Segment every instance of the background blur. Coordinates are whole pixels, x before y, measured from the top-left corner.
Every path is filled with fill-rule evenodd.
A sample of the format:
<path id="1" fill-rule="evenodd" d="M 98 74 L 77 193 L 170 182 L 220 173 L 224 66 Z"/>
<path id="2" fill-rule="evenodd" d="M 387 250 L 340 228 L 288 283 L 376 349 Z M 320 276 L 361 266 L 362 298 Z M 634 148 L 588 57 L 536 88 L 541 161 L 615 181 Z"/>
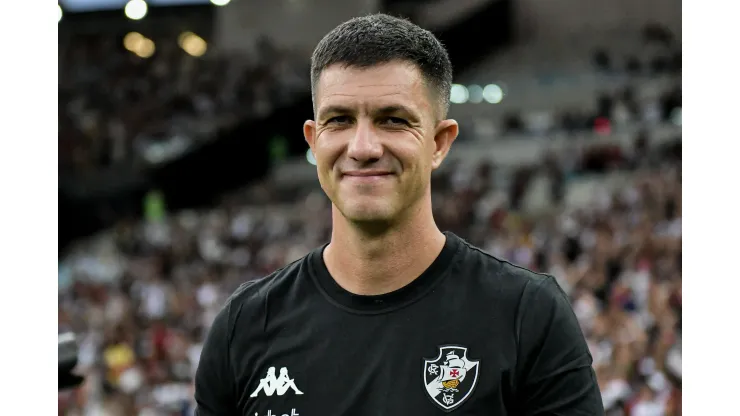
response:
<path id="1" fill-rule="evenodd" d="M 436 222 L 494 255 L 532 269 L 553 274 L 570 297 L 591 349 L 605 405 L 613 415 L 676 415 L 681 413 L 681 0 L 132 0 L 71 0 L 59 2 L 59 332 L 74 331 L 81 341 L 80 370 L 88 379 L 79 390 L 59 394 L 59 415 L 192 415 L 192 380 L 204 334 L 224 300 L 241 282 L 263 276 L 329 240 L 330 206 L 320 189 L 300 127 L 310 117 L 309 54 L 322 36 L 345 19 L 378 11 L 404 16 L 435 33 L 448 48 L 456 71 L 450 116 L 461 123 L 461 134 L 443 168 L 433 177 Z"/>

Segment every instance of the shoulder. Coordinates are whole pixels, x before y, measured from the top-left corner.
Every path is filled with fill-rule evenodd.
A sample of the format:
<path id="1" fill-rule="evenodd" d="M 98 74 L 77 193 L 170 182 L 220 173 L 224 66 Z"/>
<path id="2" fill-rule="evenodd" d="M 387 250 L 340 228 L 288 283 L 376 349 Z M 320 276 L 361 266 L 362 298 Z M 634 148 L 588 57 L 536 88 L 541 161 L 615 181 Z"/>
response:
<path id="1" fill-rule="evenodd" d="M 243 283 L 230 295 L 225 304 L 224 308 L 227 312 L 230 325 L 232 328 L 240 319 L 255 319 L 264 313 L 265 306 L 267 301 L 275 292 L 284 291 L 288 287 L 299 282 L 301 278 L 305 276 L 308 263 L 307 259 L 310 254 L 280 269 L 266 276 Z"/>
<path id="2" fill-rule="evenodd" d="M 496 257 L 461 239 L 462 254 L 456 266 L 458 269 L 457 273 L 473 278 L 479 285 L 495 288 L 496 292 L 504 292 L 508 295 L 514 295 L 520 297 L 526 292 L 537 291 L 541 286 L 549 290 L 558 286 L 553 277 L 547 274 L 536 272 Z"/>
<path id="3" fill-rule="evenodd" d="M 306 273 L 307 261 L 309 254 L 266 276 L 243 283 L 236 289 L 228 299 L 226 303 L 231 308 L 251 305 L 255 303 L 260 303 L 268 294 L 284 285 L 292 283 L 299 277 Z"/>
<path id="4" fill-rule="evenodd" d="M 465 282 L 454 286 L 464 287 L 465 299 L 472 300 L 484 310 L 493 308 L 518 327 L 525 318 L 540 317 L 552 312 L 556 309 L 570 310 L 570 302 L 554 278 L 550 275 L 533 271 L 496 257 L 462 240 L 462 247 L 460 255 L 454 265 L 452 275 L 458 277 L 452 281 Z"/>

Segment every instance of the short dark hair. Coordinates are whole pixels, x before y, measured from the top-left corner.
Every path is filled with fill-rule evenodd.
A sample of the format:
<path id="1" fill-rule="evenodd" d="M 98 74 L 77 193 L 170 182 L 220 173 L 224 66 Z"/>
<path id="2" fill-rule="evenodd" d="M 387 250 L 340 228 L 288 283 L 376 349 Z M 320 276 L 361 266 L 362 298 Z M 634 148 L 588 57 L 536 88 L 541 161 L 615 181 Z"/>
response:
<path id="1" fill-rule="evenodd" d="M 331 31 L 319 42 L 312 55 L 311 62 L 311 86 L 314 103 L 318 81 L 322 71 L 331 65 L 340 64 L 349 67 L 366 68 L 395 61 L 404 61 L 415 65 L 420 71 L 427 86 L 438 98 L 443 117 L 447 115 L 452 81 L 452 67 L 447 51 L 441 43 L 431 32 L 420 27 L 407 20 L 384 14 L 373 14 L 354 18 L 341 24 Z"/>

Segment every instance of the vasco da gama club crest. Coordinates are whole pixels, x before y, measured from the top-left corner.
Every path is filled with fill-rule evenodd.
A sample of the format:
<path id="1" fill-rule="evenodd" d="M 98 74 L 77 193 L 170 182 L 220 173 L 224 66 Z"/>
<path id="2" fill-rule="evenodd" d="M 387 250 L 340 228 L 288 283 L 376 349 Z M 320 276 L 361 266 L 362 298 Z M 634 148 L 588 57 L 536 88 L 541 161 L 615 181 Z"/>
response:
<path id="1" fill-rule="evenodd" d="M 460 406 L 472 393 L 477 383 L 479 371 L 479 361 L 470 361 L 466 356 L 467 348 L 459 346 L 441 346 L 437 358 L 424 360 L 424 376 L 425 388 L 432 401 L 445 411 L 450 411 Z"/>

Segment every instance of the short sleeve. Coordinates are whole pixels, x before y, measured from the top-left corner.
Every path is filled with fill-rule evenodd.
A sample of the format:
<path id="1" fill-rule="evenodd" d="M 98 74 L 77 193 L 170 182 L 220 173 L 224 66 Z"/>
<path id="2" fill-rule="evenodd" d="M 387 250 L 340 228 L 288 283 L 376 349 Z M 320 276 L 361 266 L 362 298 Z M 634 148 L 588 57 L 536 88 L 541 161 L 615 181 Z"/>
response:
<path id="1" fill-rule="evenodd" d="M 197 407 L 195 412 L 195 416 L 229 416 L 238 414 L 235 393 L 234 375 L 231 369 L 229 346 L 231 302 L 227 302 L 226 306 L 217 315 L 205 339 L 195 377 L 195 398 Z"/>
<path id="2" fill-rule="evenodd" d="M 553 278 L 549 276 L 543 280 L 530 282 L 523 293 L 518 316 L 518 357 L 515 381 L 517 402 L 520 408 L 517 414 L 531 416 L 549 415 L 588 416 L 604 415 L 604 411 L 600 392 L 592 366 L 592 358 L 574 312 L 566 295 Z"/>

